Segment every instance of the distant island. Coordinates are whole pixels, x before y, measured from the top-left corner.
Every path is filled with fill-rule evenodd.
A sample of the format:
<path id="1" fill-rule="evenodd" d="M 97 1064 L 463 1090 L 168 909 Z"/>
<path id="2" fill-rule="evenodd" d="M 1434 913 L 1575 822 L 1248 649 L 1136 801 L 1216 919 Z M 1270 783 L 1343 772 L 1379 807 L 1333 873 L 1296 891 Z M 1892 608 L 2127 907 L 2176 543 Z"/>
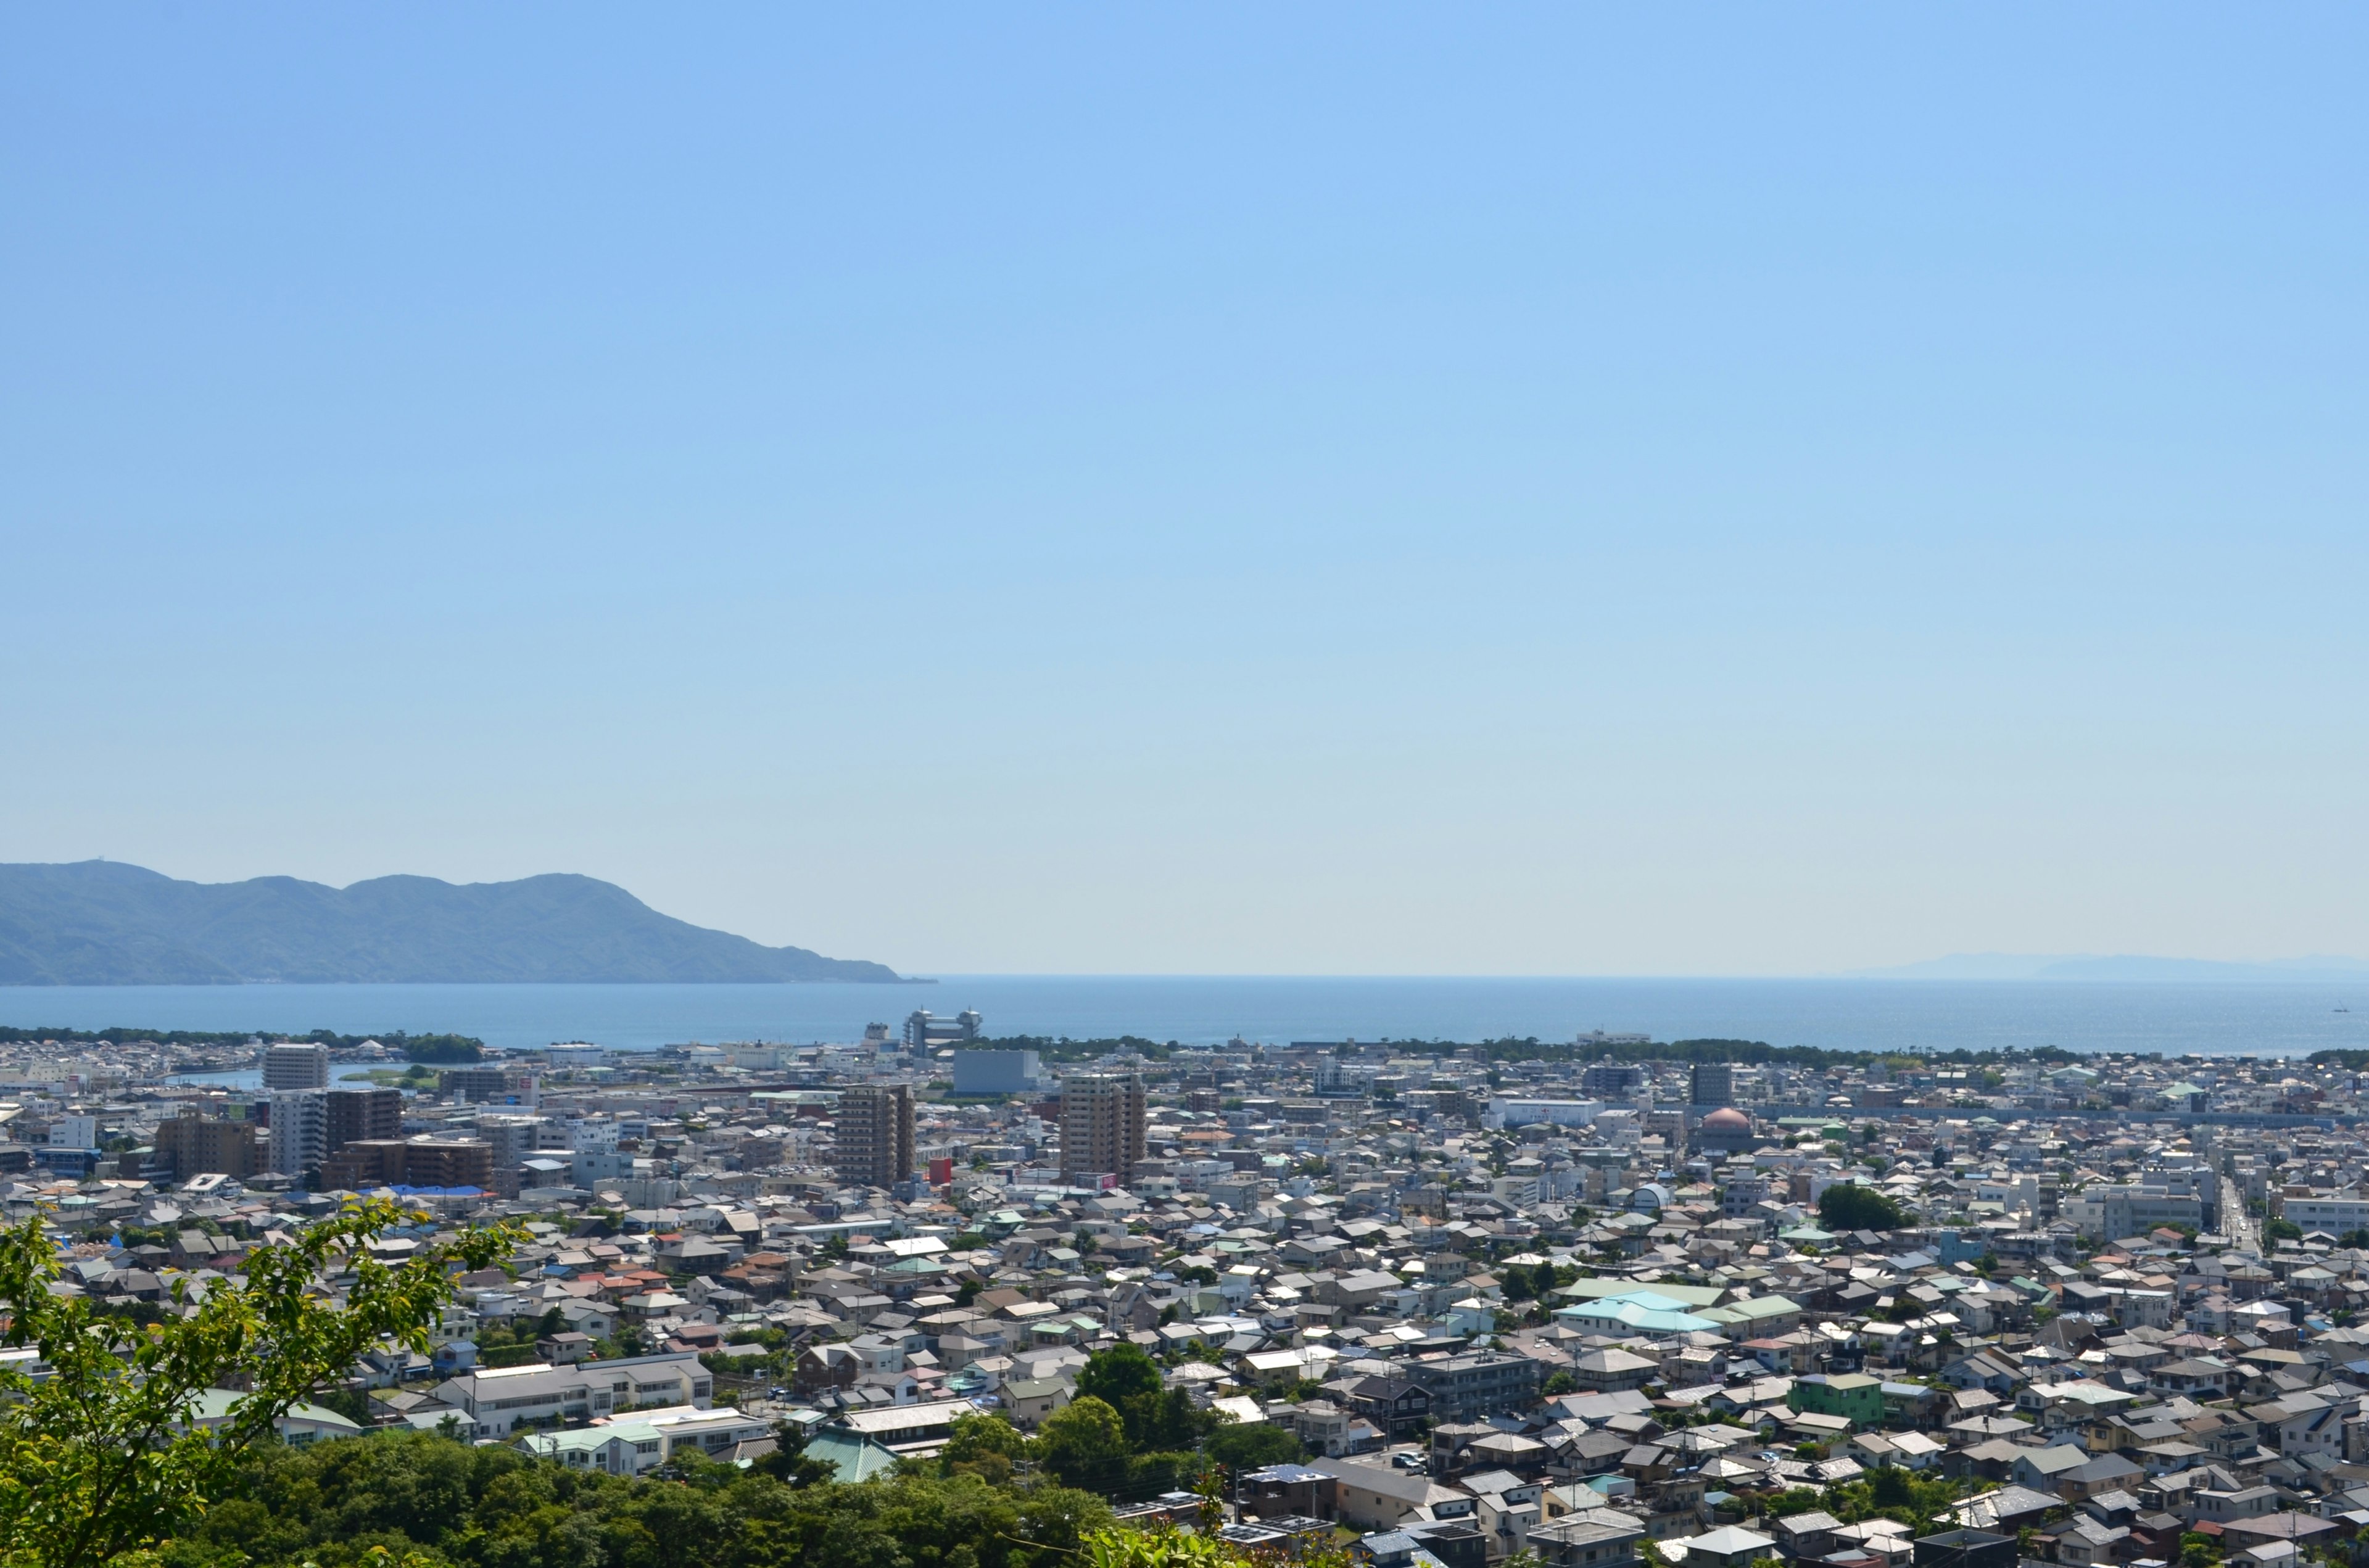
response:
<path id="1" fill-rule="evenodd" d="M 500 883 L 457 885 L 421 876 L 386 876 L 338 888 L 283 876 L 214 885 L 178 880 L 128 864 L 96 862 L 0 864 L 0 986 L 285 983 L 654 982 L 899 982 L 901 976 L 876 962 L 829 958 L 798 947 L 771 947 L 659 914 L 617 886 L 578 875 L 549 875 Z"/>

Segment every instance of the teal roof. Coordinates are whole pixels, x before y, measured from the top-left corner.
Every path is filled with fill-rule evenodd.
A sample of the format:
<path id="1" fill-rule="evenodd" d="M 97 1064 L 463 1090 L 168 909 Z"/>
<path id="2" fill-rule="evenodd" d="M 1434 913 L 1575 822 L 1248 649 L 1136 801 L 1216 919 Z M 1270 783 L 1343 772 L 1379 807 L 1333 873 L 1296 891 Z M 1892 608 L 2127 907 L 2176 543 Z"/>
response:
<path id="1" fill-rule="evenodd" d="M 1684 1310 L 1684 1303 L 1648 1290 L 1640 1290 L 1559 1309 L 1554 1316 L 1581 1325 L 1616 1326 L 1632 1331 L 1665 1333 L 1713 1331 L 1718 1326 L 1713 1321 Z"/>
<path id="2" fill-rule="evenodd" d="M 852 1482 L 864 1481 L 893 1471 L 898 1459 L 882 1444 L 853 1433 L 826 1430 L 808 1440 L 802 1451 L 802 1455 L 834 1466 L 837 1481 Z"/>

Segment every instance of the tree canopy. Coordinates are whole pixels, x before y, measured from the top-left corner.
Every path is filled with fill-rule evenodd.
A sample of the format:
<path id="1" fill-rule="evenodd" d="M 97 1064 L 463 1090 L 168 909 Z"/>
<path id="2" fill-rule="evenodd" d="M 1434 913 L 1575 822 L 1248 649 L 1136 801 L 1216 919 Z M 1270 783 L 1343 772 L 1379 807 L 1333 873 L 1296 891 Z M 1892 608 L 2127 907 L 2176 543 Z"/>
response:
<path id="1" fill-rule="evenodd" d="M 1838 1183 L 1825 1189 L 1818 1200 L 1821 1227 L 1830 1231 L 1887 1230 L 1900 1228 L 1908 1221 L 1904 1208 L 1879 1189 L 1852 1183 Z"/>
<path id="2" fill-rule="evenodd" d="M 177 1281 L 175 1304 L 195 1310 L 150 1324 L 99 1313 L 86 1296 L 52 1294 L 63 1265 L 38 1215 L 0 1232 L 0 1310 L 6 1314 L 6 1345 L 37 1347 L 49 1374 L 37 1378 L 19 1366 L 0 1367 L 0 1563 L 8 1568 L 96 1568 L 152 1547 L 200 1513 L 229 1482 L 242 1453 L 273 1435 L 278 1420 L 327 1379 L 342 1378 L 359 1356 L 387 1339 L 424 1353 L 456 1269 L 486 1266 L 511 1246 L 510 1231 L 472 1229 L 426 1244 L 396 1265 L 377 1261 L 367 1243 L 412 1217 L 390 1199 L 349 1204 L 340 1215 L 305 1228 L 292 1242 L 251 1251 L 237 1275 L 214 1281 L 200 1299 Z M 242 1390 L 222 1413 L 203 1408 L 207 1393 L 233 1382 Z M 344 1304 L 332 1304 L 321 1281 L 334 1274 L 344 1279 Z"/>

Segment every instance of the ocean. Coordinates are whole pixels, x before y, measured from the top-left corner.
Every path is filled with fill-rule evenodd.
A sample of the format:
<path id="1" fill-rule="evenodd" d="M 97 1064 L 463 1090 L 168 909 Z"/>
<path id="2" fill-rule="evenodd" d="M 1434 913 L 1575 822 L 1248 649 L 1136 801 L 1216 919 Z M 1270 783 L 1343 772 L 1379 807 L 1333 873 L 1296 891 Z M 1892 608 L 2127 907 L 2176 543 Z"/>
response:
<path id="1" fill-rule="evenodd" d="M 203 987 L 0 988 L 0 1023 L 19 1027 L 463 1033 L 510 1048 L 579 1039 L 632 1050 L 690 1042 L 853 1040 L 868 1022 L 897 1024 L 916 1007 L 944 1016 L 975 1007 L 990 1036 L 1139 1036 L 1179 1043 L 1402 1038 L 1570 1037 L 1583 1030 L 1650 1034 L 1657 1038 L 1729 1037 L 1849 1050 L 1975 1050 L 2054 1045 L 2076 1052 L 2296 1056 L 2336 1046 L 2369 1049 L 2369 983 L 2128 983 L 1828 979 L 1450 979 L 1004 976 L 944 977 L 932 984 L 503 985 L 269 985 Z"/>

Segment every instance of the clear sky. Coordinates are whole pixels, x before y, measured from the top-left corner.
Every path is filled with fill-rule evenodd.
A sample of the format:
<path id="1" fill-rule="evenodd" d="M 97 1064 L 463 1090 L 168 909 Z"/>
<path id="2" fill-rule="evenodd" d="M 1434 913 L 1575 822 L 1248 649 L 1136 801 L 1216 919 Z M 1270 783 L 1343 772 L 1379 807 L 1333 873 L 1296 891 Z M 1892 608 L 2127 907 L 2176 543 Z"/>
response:
<path id="1" fill-rule="evenodd" d="M 1768 973 L 1827 971 L 1984 948 L 2253 957 L 2367 952 L 2369 349 L 2369 20 L 2351 6 L 13 6 L 0 34 L 0 860 L 123 858 L 186 877 L 599 875 L 695 921 L 925 972 Z"/>

